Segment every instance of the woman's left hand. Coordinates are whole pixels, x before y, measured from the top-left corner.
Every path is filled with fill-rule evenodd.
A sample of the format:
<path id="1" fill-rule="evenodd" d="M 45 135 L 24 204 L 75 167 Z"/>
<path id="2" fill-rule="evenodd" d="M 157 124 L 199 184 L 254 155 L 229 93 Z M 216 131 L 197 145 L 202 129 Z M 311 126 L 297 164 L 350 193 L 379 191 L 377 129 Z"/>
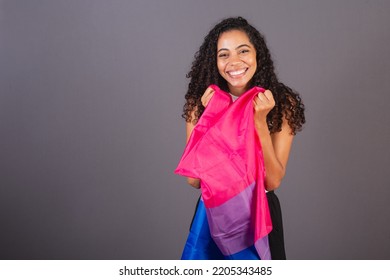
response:
<path id="1" fill-rule="evenodd" d="M 269 112 L 273 109 L 275 105 L 275 101 L 273 97 L 272 92 L 269 90 L 265 90 L 264 94 L 261 92 L 256 95 L 253 101 L 255 122 L 256 121 L 266 121 L 266 117 Z"/>

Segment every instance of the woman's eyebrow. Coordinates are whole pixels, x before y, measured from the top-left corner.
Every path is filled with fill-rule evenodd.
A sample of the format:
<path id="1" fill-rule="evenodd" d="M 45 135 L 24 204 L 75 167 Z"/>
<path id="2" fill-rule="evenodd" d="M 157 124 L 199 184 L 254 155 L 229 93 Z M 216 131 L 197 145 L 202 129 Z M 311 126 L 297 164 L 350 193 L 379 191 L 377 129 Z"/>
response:
<path id="1" fill-rule="evenodd" d="M 221 51 L 228 51 L 230 50 L 226 48 L 223 48 L 219 49 L 217 53 L 219 53 Z"/>
<path id="2" fill-rule="evenodd" d="M 251 48 L 250 45 L 246 44 L 242 44 L 235 48 L 236 50 L 242 47 L 246 47 Z M 218 50 L 217 53 L 219 53 L 221 51 L 228 51 L 230 50 L 226 48 L 222 48 Z"/>
<path id="3" fill-rule="evenodd" d="M 238 49 L 242 47 L 245 47 L 252 48 L 247 44 L 241 44 L 243 45 L 239 45 L 239 46 L 235 48 Z"/>

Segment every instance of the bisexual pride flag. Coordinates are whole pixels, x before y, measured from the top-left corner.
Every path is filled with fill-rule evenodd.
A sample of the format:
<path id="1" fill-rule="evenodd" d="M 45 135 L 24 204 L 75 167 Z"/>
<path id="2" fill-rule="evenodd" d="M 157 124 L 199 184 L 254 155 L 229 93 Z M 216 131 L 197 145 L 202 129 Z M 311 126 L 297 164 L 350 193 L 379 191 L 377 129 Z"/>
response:
<path id="1" fill-rule="evenodd" d="M 271 259 L 267 234 L 272 230 L 272 226 L 264 184 L 265 173 L 264 162 L 260 141 L 254 127 L 253 104 L 253 98 L 260 92 L 264 92 L 264 89 L 257 87 L 250 89 L 233 102 L 231 96 L 214 85 L 211 85 L 215 92 L 208 105 L 194 128 L 175 173 L 188 177 L 199 178 L 201 183 L 201 197 L 183 253 L 182 259 L 217 259 L 221 258 L 230 259 Z"/>

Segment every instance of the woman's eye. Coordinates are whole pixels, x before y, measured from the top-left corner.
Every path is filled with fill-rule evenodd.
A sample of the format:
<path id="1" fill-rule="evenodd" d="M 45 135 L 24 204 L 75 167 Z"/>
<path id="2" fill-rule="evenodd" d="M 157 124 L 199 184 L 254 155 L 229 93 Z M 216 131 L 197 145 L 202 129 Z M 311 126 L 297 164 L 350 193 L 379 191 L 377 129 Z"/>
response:
<path id="1" fill-rule="evenodd" d="M 221 58 L 226 58 L 228 55 L 226 53 L 222 53 L 217 56 Z"/>
<path id="2" fill-rule="evenodd" d="M 243 50 L 241 50 L 240 53 L 248 53 L 250 51 L 245 49 Z"/>

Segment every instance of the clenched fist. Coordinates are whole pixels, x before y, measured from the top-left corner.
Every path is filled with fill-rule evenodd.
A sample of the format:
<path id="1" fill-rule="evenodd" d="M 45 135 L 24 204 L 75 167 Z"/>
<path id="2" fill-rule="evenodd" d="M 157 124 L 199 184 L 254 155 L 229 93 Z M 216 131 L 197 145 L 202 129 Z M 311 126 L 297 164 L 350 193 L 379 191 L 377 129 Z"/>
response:
<path id="1" fill-rule="evenodd" d="M 261 92 L 257 94 L 254 98 L 253 103 L 255 114 L 254 112 L 255 121 L 266 121 L 266 117 L 269 112 L 274 108 L 275 104 L 275 100 L 274 100 L 272 92 L 269 90 L 265 90 L 264 94 Z"/>
<path id="2" fill-rule="evenodd" d="M 207 106 L 215 91 L 210 87 L 208 87 L 205 91 L 201 98 L 201 102 L 204 107 L 206 107 Z"/>

